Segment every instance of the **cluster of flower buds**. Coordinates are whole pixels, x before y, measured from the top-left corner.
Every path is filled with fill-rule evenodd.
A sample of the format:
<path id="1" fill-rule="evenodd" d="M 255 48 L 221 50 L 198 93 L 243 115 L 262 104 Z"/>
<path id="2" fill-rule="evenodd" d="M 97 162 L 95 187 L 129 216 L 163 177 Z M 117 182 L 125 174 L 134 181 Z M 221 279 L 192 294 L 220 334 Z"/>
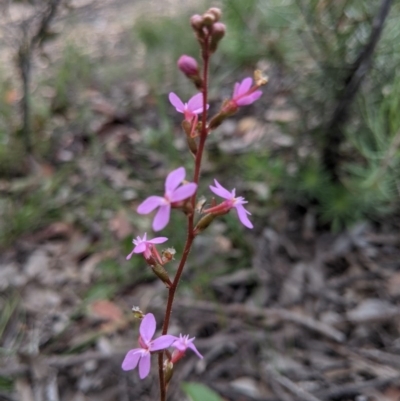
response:
<path id="1" fill-rule="evenodd" d="M 142 319 L 139 330 L 140 334 L 138 340 L 139 348 L 132 349 L 128 351 L 122 363 L 122 369 L 126 371 L 133 370 L 138 366 L 139 370 L 139 377 L 143 379 L 148 376 L 151 366 L 151 354 L 173 347 L 175 350 L 172 354 L 165 352 L 169 357 L 164 364 L 164 369 L 167 384 L 172 376 L 174 364 L 183 357 L 188 348 L 192 350 L 201 360 L 203 357 L 199 352 L 193 342 L 195 338 L 190 339 L 188 335 L 178 337 L 166 334 L 154 339 L 153 339 L 156 329 L 156 321 L 154 315 L 150 313 L 144 315 L 137 307 L 134 312 Z"/>
<path id="2" fill-rule="evenodd" d="M 209 41 L 209 52 L 214 53 L 217 49 L 218 44 L 225 34 L 226 30 L 226 26 L 219 21 L 221 17 L 222 13 L 220 9 L 215 7 L 209 9 L 202 15 L 197 14 L 192 16 L 190 20 L 191 25 L 199 42 L 201 47 L 204 47 L 205 42 Z"/>

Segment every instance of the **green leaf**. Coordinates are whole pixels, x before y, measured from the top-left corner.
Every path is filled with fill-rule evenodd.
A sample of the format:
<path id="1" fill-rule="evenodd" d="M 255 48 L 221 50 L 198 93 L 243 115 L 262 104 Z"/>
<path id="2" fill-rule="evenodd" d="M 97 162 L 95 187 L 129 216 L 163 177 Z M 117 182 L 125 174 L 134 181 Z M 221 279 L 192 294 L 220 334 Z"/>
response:
<path id="1" fill-rule="evenodd" d="M 185 393 L 190 397 L 191 401 L 223 401 L 223 399 L 215 392 L 203 384 L 191 382 L 182 383 L 182 388 Z"/>

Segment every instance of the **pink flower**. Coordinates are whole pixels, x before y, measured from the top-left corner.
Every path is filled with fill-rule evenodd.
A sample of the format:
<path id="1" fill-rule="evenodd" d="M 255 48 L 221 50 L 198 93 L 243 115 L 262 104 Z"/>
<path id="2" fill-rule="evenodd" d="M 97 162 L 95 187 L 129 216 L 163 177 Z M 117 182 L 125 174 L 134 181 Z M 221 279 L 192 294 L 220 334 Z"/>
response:
<path id="1" fill-rule="evenodd" d="M 183 337 L 181 333 L 178 339 L 177 337 L 175 341 L 170 345 L 175 348 L 177 349 L 172 353 L 171 361 L 172 363 L 176 363 L 177 361 L 183 357 L 187 349 L 188 348 L 189 348 L 201 359 L 203 359 L 203 357 L 198 351 L 193 342 L 195 339 L 194 337 L 190 339 L 189 340 L 189 335 L 184 336 Z"/>
<path id="2" fill-rule="evenodd" d="M 179 206 L 176 204 L 192 196 L 197 190 L 197 183 L 190 183 L 180 186 L 185 177 L 186 174 L 184 166 L 179 168 L 169 173 L 165 182 L 165 190 L 164 197 L 156 196 L 150 196 L 138 206 L 137 211 L 140 214 L 146 214 L 150 213 L 157 208 L 159 208 L 153 221 L 153 226 L 154 231 L 160 231 L 169 223 L 171 206 Z"/>
<path id="3" fill-rule="evenodd" d="M 237 106 L 243 106 L 251 104 L 261 97 L 263 91 L 259 90 L 257 85 L 252 87 L 253 79 L 248 77 L 243 79 L 241 83 L 235 83 L 233 95 L 232 100 Z"/>
<path id="4" fill-rule="evenodd" d="M 160 237 L 154 238 L 150 240 L 147 240 L 147 233 L 145 233 L 142 239 L 139 235 L 136 240 L 133 240 L 133 243 L 135 246 L 131 253 L 126 257 L 126 261 L 130 259 L 134 253 L 138 254 L 143 253 L 146 260 L 152 259 L 155 257 L 160 264 L 163 264 L 161 260 L 160 256 L 157 251 L 153 244 L 160 244 L 165 242 L 169 239 L 165 237 Z"/>
<path id="5" fill-rule="evenodd" d="M 191 76 L 193 76 L 198 75 L 199 71 L 198 68 L 198 64 L 196 60 L 192 57 L 186 55 L 182 55 L 178 60 L 177 64 L 179 69 L 186 75 Z"/>
<path id="6" fill-rule="evenodd" d="M 175 93 L 171 92 L 169 96 L 170 103 L 175 107 L 178 112 L 184 114 L 186 121 L 193 122 L 197 123 L 199 113 L 200 115 L 203 111 L 203 94 L 199 93 L 193 96 L 187 103 L 183 103 L 179 97 Z M 210 107 L 207 105 L 207 109 Z"/>
<path id="7" fill-rule="evenodd" d="M 151 360 L 150 353 L 168 348 L 178 338 L 171 335 L 163 335 L 152 341 L 156 328 L 156 323 L 154 315 L 149 313 L 144 316 L 140 326 L 139 348 L 129 350 L 126 355 L 122 364 L 122 369 L 126 371 L 135 369 L 139 364 L 139 376 L 142 380 L 150 373 Z"/>
<path id="8" fill-rule="evenodd" d="M 216 179 L 214 179 L 215 186 L 210 186 L 211 191 L 217 195 L 227 200 L 218 205 L 205 210 L 204 209 L 204 213 L 209 213 L 213 214 L 220 215 L 228 213 L 230 209 L 235 208 L 237 212 L 239 219 L 243 225 L 251 229 L 253 228 L 253 224 L 249 220 L 247 215 L 251 215 L 251 213 L 246 210 L 243 205 L 244 204 L 249 203 L 242 197 L 236 197 L 236 192 L 234 188 L 231 192 L 226 189 L 220 185 Z"/>

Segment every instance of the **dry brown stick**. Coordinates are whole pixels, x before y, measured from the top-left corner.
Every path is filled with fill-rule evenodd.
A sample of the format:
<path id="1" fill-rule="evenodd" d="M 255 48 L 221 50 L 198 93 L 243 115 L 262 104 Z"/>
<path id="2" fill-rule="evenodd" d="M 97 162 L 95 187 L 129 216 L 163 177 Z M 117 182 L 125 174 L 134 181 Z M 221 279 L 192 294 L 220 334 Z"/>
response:
<path id="1" fill-rule="evenodd" d="M 400 374 L 399 370 L 389 366 L 385 363 L 373 362 L 371 358 L 362 354 L 359 350 L 350 348 L 346 346 L 340 345 L 333 345 L 332 347 L 336 352 L 344 357 L 349 360 L 350 364 L 354 366 L 356 369 L 364 371 L 369 372 L 378 377 L 386 377 L 384 378 L 396 377 Z"/>
<path id="2" fill-rule="evenodd" d="M 292 396 L 290 396 L 283 390 L 283 386 L 281 384 L 274 380 L 270 380 L 270 385 L 274 394 L 278 397 L 280 401 L 293 401 L 293 400 Z"/>
<path id="3" fill-rule="evenodd" d="M 387 366 L 391 366 L 396 368 L 400 368 L 400 355 L 396 354 L 391 354 L 387 352 L 382 351 L 378 349 L 358 349 L 354 351 L 363 356 L 376 361 L 382 364 Z"/>
<path id="4" fill-rule="evenodd" d="M 399 383 L 400 379 L 400 374 L 399 376 L 388 378 L 382 378 L 370 380 L 358 383 L 352 383 L 339 386 L 334 386 L 326 390 L 317 391 L 316 395 L 322 399 L 327 400 L 349 397 L 354 397 L 359 395 L 360 391 L 368 389 L 375 389 L 387 386 L 393 383 Z"/>
<path id="5" fill-rule="evenodd" d="M 302 388 L 292 381 L 275 370 L 269 366 L 265 364 L 264 369 L 266 373 L 265 377 L 273 380 L 278 383 L 285 388 L 301 400 L 306 401 L 321 401 L 321 399 L 316 397 Z"/>
<path id="6" fill-rule="evenodd" d="M 187 308 L 205 310 L 203 311 L 216 312 L 221 311 L 230 314 L 245 316 L 271 318 L 277 318 L 283 321 L 288 321 L 307 328 L 335 341 L 335 342 L 342 343 L 346 337 L 342 332 L 332 327 L 309 316 L 302 315 L 294 312 L 278 308 L 260 308 L 252 306 L 248 306 L 241 304 L 232 304 L 223 306 L 214 304 L 210 302 L 186 299 L 177 301 L 177 305 Z"/>
<path id="7" fill-rule="evenodd" d="M 89 351 L 82 354 L 75 355 L 57 356 L 53 356 L 46 358 L 42 356 L 39 358 L 42 358 L 42 362 L 49 366 L 61 369 L 87 362 L 89 360 L 93 360 L 100 361 L 120 357 L 118 358 L 122 358 L 127 352 L 116 352 L 112 354 L 106 354 L 98 352 Z M 30 369 L 29 364 L 19 364 L 5 368 L 0 368 L 0 376 L 10 377 L 15 376 L 23 375 L 28 373 Z"/>

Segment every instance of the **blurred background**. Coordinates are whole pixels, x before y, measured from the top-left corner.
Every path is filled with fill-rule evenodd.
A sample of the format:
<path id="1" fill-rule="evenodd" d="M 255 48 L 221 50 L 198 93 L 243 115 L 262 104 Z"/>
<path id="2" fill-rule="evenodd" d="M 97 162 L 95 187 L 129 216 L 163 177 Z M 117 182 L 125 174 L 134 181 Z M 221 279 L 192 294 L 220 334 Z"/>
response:
<path id="1" fill-rule="evenodd" d="M 149 195 L 161 194 L 167 172 L 184 164 L 190 176 L 194 168 L 180 124 L 182 119 L 167 100 L 171 90 L 187 101 L 196 91 L 176 67 L 176 60 L 184 53 L 199 59 L 198 47 L 189 23 L 190 16 L 213 6 L 221 7 L 227 32 L 212 60 L 210 79 L 210 113 L 217 112 L 222 101 L 231 96 L 234 84 L 260 68 L 270 79 L 261 99 L 225 121 L 207 140 L 200 193 L 211 199 L 208 187 L 214 178 L 247 199 L 254 230 L 243 228 L 233 212 L 216 221 L 196 241 L 180 285 L 172 319 L 171 334 L 190 333 L 205 358 L 201 362 L 190 352 L 177 366 L 169 390 L 169 400 L 295 401 L 304 400 L 398 401 L 400 397 L 400 75 L 400 3 L 390 0 L 223 0 L 219 1 L 67 0 L 1 0 L 0 13 L 0 401 L 156 400 L 158 396 L 156 363 L 153 359 L 152 379 L 140 380 L 136 371 L 125 373 L 119 368 L 127 349 L 136 348 L 138 325 L 131 312 L 132 305 L 155 314 L 160 329 L 167 292 L 140 257 L 124 260 L 132 248 L 132 238 L 151 231 L 151 217 L 136 214 L 136 206 Z M 176 249 L 179 261 L 186 235 L 185 216 L 173 212 L 171 223 L 162 233 Z M 167 266 L 173 276 L 176 262 Z"/>

